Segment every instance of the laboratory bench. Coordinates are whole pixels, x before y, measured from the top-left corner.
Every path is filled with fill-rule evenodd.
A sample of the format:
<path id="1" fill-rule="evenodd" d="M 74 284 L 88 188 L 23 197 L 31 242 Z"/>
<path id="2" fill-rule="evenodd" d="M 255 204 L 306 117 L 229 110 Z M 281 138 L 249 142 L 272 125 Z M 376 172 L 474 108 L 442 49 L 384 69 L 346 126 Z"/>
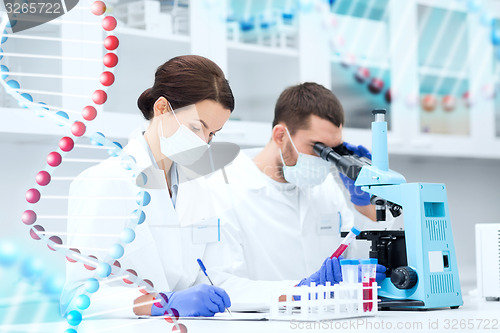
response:
<path id="1" fill-rule="evenodd" d="M 261 320 L 267 317 L 267 313 L 253 314 L 243 316 L 252 320 L 237 319 L 239 313 L 233 313 L 234 320 L 227 320 L 225 316 L 219 319 L 209 318 L 186 319 L 181 318 L 179 322 L 185 325 L 189 333 L 232 332 L 244 333 L 269 332 L 277 333 L 282 332 L 307 331 L 311 332 L 332 331 L 405 331 L 434 332 L 473 332 L 477 331 L 492 332 L 500 332 L 500 301 L 490 301 L 467 295 L 464 299 L 464 305 L 457 309 L 422 310 L 380 311 L 373 317 L 362 317 L 347 319 L 318 322 Z M 77 331 L 83 333 L 114 332 L 126 333 L 139 332 L 171 332 L 174 325 L 162 319 L 92 319 L 84 320 Z M 34 324 L 0 325 L 0 332 L 64 332 L 69 326 L 62 320 L 58 322 Z"/>

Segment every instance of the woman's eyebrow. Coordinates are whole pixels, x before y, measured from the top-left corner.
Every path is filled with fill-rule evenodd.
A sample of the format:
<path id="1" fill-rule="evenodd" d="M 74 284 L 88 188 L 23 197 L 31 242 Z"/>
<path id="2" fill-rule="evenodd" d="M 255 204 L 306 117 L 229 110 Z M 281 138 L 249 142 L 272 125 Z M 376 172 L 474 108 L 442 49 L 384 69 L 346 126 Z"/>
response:
<path id="1" fill-rule="evenodd" d="M 203 120 L 199 119 L 199 122 L 202 123 L 203 126 L 207 129 L 208 129 L 208 126 Z M 220 128 L 219 129 L 214 131 L 214 132 L 218 132 L 218 131 L 222 130 L 222 127 Z"/>
<path id="2" fill-rule="evenodd" d="M 199 119 L 199 120 L 206 129 L 208 129 L 208 126 L 207 125 L 203 120 Z"/>

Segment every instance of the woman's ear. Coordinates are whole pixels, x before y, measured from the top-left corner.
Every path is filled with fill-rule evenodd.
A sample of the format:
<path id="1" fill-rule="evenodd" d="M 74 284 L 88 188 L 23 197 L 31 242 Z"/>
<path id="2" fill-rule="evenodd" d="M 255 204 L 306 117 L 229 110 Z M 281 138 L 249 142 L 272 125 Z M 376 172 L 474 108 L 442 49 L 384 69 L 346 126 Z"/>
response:
<path id="1" fill-rule="evenodd" d="M 284 137 L 286 134 L 286 130 L 285 126 L 281 124 L 276 124 L 278 125 L 275 125 L 272 131 L 272 139 L 276 144 L 279 148 L 283 148 L 284 142 Z"/>
<path id="2" fill-rule="evenodd" d="M 160 96 L 156 101 L 154 104 L 153 108 L 154 112 L 154 117 L 156 117 L 166 113 L 167 112 L 171 111 L 169 105 L 169 104 L 166 98 L 162 96 Z"/>

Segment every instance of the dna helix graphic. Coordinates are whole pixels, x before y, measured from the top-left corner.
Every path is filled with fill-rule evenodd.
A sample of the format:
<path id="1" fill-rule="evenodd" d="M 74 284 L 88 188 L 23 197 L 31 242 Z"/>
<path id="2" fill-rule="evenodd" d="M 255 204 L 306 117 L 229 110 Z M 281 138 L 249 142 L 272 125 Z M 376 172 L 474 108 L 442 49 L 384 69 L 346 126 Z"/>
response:
<path id="1" fill-rule="evenodd" d="M 27 323 L 36 324 L 42 322 L 60 320 L 59 307 L 59 298 L 64 285 L 64 274 L 59 270 L 55 270 L 45 265 L 42 259 L 32 256 L 31 251 L 25 249 L 25 245 L 19 237 L 1 237 L 0 242 L 0 276 L 3 282 L 0 291 L 1 296 L 0 303 L 0 331 L 5 332 L 9 325 L 20 323 Z M 28 312 L 31 316 L 25 316 Z"/>
<path id="2" fill-rule="evenodd" d="M 48 154 L 45 167 L 36 174 L 34 186 L 26 191 L 27 208 L 20 219 L 28 228 L 32 239 L 46 243 L 49 250 L 61 253 L 69 263 L 82 266 L 87 272 L 84 283 L 78 288 L 69 300 L 65 318 L 70 327 L 65 332 L 76 332 L 84 317 L 82 313 L 91 307 L 91 298 L 104 284 L 115 284 L 119 281 L 125 285 L 135 286 L 143 294 L 156 293 L 153 282 L 143 278 L 132 268 L 122 268 L 119 259 L 123 257 L 126 247 L 132 243 L 136 236 L 136 230 L 147 218 L 142 208 L 149 204 L 151 197 L 143 187 L 147 182 L 147 178 L 138 167 L 134 157 L 126 153 L 121 144 L 106 138 L 103 133 L 92 130 L 89 125 L 98 115 L 101 108 L 108 98 L 106 91 L 115 81 L 113 72 L 118 63 L 117 50 L 120 42 L 113 32 L 118 24 L 113 16 L 106 16 L 106 4 L 101 1 L 89 2 L 88 8 L 80 4 L 62 18 L 48 22 L 59 27 L 61 37 L 53 37 L 35 33 L 37 27 L 26 33 L 11 34 L 6 30 L 16 24 L 4 15 L 0 25 L 2 49 L 0 55 L 1 84 L 6 92 L 24 109 L 29 109 L 35 115 L 67 129 L 68 133 L 59 140 L 58 148 Z M 91 183 L 109 179 L 87 179 L 81 175 L 95 165 L 108 160 L 118 161 L 123 169 L 121 176 L 110 177 L 135 191 L 134 195 L 93 196 L 85 197 L 85 193 L 71 193 L 71 185 L 80 180 Z M 79 200 L 82 205 L 117 200 L 129 209 L 129 213 L 104 216 L 71 215 L 68 207 Z M 74 225 L 85 225 L 89 219 L 100 220 L 103 226 L 107 223 L 120 227 L 120 231 L 108 234 L 71 232 Z M 187 331 L 185 326 L 177 322 L 178 314 L 167 306 L 165 312 L 167 322 L 174 324 L 173 330 Z M 78 243 L 91 244 L 98 238 L 108 239 L 106 245 L 100 248 L 71 246 Z M 65 69 L 64 74 L 50 73 L 51 61 L 59 62 Z M 29 40 L 33 45 L 28 51 L 23 53 L 18 40 Z M 75 55 L 64 47 L 68 44 L 77 44 Z M 156 306 L 163 307 L 157 301 Z M 45 43 L 52 43 L 49 48 Z M 102 46 L 106 51 L 103 55 Z"/>

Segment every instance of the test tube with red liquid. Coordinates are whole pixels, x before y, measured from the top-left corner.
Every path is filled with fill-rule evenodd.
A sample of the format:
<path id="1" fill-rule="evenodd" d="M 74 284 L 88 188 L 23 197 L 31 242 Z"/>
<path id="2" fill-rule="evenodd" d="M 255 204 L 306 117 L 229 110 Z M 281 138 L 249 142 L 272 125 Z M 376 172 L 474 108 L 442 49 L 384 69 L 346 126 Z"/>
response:
<path id="1" fill-rule="evenodd" d="M 333 259 L 334 257 L 337 258 L 345 251 L 350 244 L 360 233 L 361 232 L 357 229 L 358 228 L 352 227 L 350 232 L 348 234 L 343 240 L 342 242 L 336 250 L 331 256 L 330 258 Z"/>
<path id="2" fill-rule="evenodd" d="M 378 260 L 374 258 L 369 259 L 365 259 L 361 260 L 361 269 L 363 289 L 363 308 L 364 312 L 371 312 L 373 308 L 373 297 L 372 286 L 376 279 L 376 267 Z"/>

